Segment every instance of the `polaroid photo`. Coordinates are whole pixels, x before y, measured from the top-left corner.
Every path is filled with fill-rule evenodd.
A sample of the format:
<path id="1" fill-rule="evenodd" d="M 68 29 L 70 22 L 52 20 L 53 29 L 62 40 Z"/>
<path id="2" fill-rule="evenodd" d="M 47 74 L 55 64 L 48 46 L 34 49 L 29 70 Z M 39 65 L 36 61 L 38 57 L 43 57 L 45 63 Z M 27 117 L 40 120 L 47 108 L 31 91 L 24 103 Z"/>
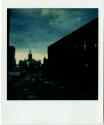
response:
<path id="1" fill-rule="evenodd" d="M 103 25 L 104 27 L 103 18 L 103 10 L 102 0 L 100 2 L 97 0 L 91 2 L 79 0 L 77 1 L 65 3 L 65 1 L 57 1 L 53 2 L 47 1 L 42 1 L 34 2 L 34 0 L 30 1 L 15 1 L 9 0 L 8 2 L 4 0 L 2 9 L 3 13 L 2 16 L 3 20 L 2 31 L 2 65 L 2 118 L 2 124 L 11 125 L 33 124 L 46 125 L 53 124 L 51 125 L 59 124 L 57 125 L 64 124 L 103 124 Z M 61 6 L 57 6 L 58 3 Z"/>

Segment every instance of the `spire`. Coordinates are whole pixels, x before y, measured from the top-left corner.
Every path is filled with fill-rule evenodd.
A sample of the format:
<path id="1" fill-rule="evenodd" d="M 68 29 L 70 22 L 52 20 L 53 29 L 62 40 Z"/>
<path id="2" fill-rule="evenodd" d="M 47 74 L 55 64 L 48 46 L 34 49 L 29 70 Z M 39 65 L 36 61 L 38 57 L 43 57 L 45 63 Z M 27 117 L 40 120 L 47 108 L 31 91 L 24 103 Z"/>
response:
<path id="1" fill-rule="evenodd" d="M 31 49 L 30 50 L 29 54 L 32 54 Z"/>
<path id="2" fill-rule="evenodd" d="M 28 55 L 28 60 L 31 60 L 32 59 L 32 55 L 31 48 Z"/>

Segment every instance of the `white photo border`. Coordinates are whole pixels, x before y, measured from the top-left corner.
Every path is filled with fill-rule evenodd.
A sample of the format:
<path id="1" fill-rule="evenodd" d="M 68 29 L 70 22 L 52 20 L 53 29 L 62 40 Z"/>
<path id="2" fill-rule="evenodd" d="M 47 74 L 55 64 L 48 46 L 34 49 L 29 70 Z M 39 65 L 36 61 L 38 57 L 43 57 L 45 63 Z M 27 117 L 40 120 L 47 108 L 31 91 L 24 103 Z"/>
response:
<path id="1" fill-rule="evenodd" d="M 57 0 L 53 1 L 45 0 L 44 1 L 38 0 L 38 2 L 34 0 L 7 0 L 9 1 L 4 0 L 3 2 L 2 11 L 2 19 L 3 17 L 2 26 L 2 55 L 1 53 L 2 60 L 1 73 L 2 77 L 1 87 L 2 93 L 2 98 L 1 102 L 2 108 L 2 124 L 10 125 L 29 124 L 29 125 L 34 124 L 46 124 L 44 125 L 55 124 L 99 124 L 103 122 L 103 39 L 103 33 L 104 35 L 103 28 L 104 25 L 103 20 L 103 14 L 104 16 L 103 10 L 104 12 L 103 5 L 103 0 L 96 0 L 92 1 L 84 0 L 75 0 L 69 2 L 68 0 L 62 1 Z M 62 101 L 41 101 L 43 100 L 38 101 L 34 100 L 35 101 L 8 101 L 7 98 L 7 8 L 98 8 L 99 15 L 98 20 L 99 18 L 99 71 L 98 96 L 98 100 L 92 100 L 94 101 L 88 100 L 83 100 L 85 101 L 80 100 L 78 101 L 74 100 Z"/>

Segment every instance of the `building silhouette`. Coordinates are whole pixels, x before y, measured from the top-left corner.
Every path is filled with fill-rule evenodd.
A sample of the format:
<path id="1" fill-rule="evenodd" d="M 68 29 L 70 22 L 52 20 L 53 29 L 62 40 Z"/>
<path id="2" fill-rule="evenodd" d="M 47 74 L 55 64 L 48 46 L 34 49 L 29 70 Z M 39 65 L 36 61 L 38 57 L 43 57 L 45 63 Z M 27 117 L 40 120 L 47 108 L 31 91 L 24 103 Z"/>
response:
<path id="1" fill-rule="evenodd" d="M 22 69 L 23 70 L 27 71 L 29 73 L 33 73 L 31 74 L 35 73 L 38 73 L 40 69 L 41 65 L 41 61 L 39 59 L 38 61 L 32 58 L 32 53 L 31 48 L 28 54 L 28 59 L 22 60 L 19 61 L 19 65 Z"/>
<path id="2" fill-rule="evenodd" d="M 32 53 L 30 48 L 30 51 L 28 55 L 28 60 L 32 60 Z"/>
<path id="3" fill-rule="evenodd" d="M 8 60 L 7 65 L 8 63 L 8 69 L 9 71 L 13 69 L 14 68 L 16 64 L 15 57 L 15 47 L 13 46 L 9 46 L 7 51 L 8 53 Z"/>
<path id="4" fill-rule="evenodd" d="M 87 24 L 78 29 L 70 34 L 59 40 L 48 47 L 48 68 L 49 79 L 55 81 L 65 81 L 63 82 L 68 81 L 73 84 L 74 84 L 74 88 L 75 86 L 77 91 L 78 89 L 83 95 L 88 94 L 90 95 L 89 99 L 97 99 L 98 91 L 98 17 Z"/>

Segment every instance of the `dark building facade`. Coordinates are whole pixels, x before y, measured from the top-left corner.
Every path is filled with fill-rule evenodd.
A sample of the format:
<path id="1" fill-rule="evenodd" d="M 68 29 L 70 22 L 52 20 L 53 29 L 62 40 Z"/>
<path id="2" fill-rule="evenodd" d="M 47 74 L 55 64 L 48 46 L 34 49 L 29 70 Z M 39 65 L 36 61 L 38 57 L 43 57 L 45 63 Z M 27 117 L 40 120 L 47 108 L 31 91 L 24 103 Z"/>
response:
<path id="1" fill-rule="evenodd" d="M 9 46 L 7 51 L 8 53 L 7 54 L 8 60 L 7 61 L 8 65 L 8 69 L 9 71 L 13 69 L 14 68 L 16 64 L 15 57 L 15 47 L 13 46 Z"/>
<path id="2" fill-rule="evenodd" d="M 48 64 L 49 70 L 48 75 L 49 73 L 49 79 L 56 81 L 68 81 L 71 83 L 75 84 L 75 85 L 80 92 L 81 90 L 83 95 L 84 94 L 89 93 L 92 100 L 93 99 L 97 99 L 98 91 L 98 17 L 87 24 L 83 26 L 77 30 L 66 36 L 48 47 Z"/>

